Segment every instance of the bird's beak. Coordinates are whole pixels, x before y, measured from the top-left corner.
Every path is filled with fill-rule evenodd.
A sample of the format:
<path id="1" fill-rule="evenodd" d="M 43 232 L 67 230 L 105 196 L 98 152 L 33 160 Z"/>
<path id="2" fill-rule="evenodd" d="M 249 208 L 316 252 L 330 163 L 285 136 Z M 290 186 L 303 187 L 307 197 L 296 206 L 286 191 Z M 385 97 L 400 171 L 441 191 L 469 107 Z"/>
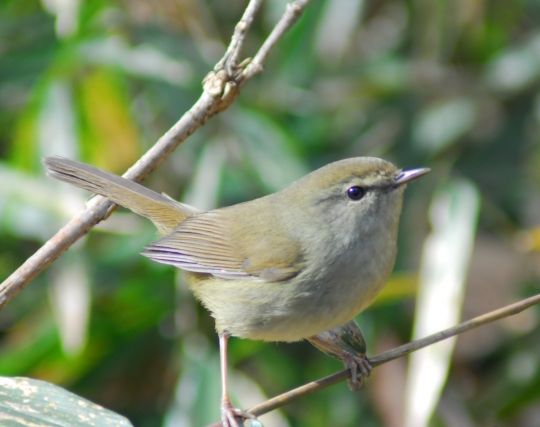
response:
<path id="1" fill-rule="evenodd" d="M 418 178 L 430 172 L 430 168 L 415 168 L 417 169 L 402 170 L 395 176 L 394 180 L 395 186 L 400 186 Z"/>

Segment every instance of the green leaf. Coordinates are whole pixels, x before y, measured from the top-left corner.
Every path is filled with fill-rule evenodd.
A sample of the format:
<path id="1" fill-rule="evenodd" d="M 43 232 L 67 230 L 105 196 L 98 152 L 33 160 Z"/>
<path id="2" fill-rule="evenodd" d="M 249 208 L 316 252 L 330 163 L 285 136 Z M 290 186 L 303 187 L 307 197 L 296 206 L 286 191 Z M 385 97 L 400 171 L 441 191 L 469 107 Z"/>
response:
<path id="1" fill-rule="evenodd" d="M 104 408 L 50 383 L 29 378 L 19 377 L 0 377 L 0 425 L 7 427 L 30 426 L 38 425 L 42 427 L 71 427 L 75 426 L 84 427 L 133 426 L 126 418 Z"/>
<path id="2" fill-rule="evenodd" d="M 422 258 L 413 337 L 416 339 L 447 328 L 459 322 L 465 291 L 468 269 L 475 239 L 480 203 L 480 193 L 472 182 L 460 179 L 453 179 L 435 193 L 430 210 L 432 230 L 425 243 Z M 414 426 L 427 426 L 438 403 L 449 372 L 456 336 L 430 346 L 410 356 L 409 376 L 406 390 L 405 425 Z"/>

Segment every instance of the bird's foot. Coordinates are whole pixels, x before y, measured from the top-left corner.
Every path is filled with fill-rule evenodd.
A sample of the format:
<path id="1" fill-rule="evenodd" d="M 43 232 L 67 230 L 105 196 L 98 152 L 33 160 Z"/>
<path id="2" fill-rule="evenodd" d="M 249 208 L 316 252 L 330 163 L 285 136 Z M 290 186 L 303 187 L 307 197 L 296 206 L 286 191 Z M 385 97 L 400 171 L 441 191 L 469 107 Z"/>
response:
<path id="1" fill-rule="evenodd" d="M 223 401 L 221 407 L 221 411 L 222 427 L 244 427 L 244 423 L 248 420 L 255 421 L 256 417 L 252 414 L 246 411 L 233 407 L 230 401 Z"/>
<path id="2" fill-rule="evenodd" d="M 357 391 L 362 388 L 372 369 L 371 363 L 365 353 L 356 353 L 346 352 L 342 356 L 342 360 L 345 366 L 350 372 L 350 377 L 348 380 L 348 386 L 353 391 Z"/>

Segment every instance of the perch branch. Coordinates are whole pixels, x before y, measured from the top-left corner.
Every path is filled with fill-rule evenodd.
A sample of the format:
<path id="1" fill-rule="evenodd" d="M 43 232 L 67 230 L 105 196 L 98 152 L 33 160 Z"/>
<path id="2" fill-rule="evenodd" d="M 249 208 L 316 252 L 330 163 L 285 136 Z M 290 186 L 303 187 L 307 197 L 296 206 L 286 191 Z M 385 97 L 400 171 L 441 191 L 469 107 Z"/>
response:
<path id="1" fill-rule="evenodd" d="M 248 30 L 263 0 L 251 0 L 236 27 L 229 46 L 224 56 L 204 81 L 202 94 L 192 107 L 122 176 L 140 182 L 163 161 L 177 146 L 183 142 L 194 132 L 205 124 L 208 119 L 227 108 L 237 96 L 242 85 L 261 71 L 269 51 L 294 23 L 307 4 L 308 0 L 299 0 L 291 2 L 271 33 L 256 55 L 258 67 L 251 67 L 250 73 L 241 73 L 239 77 L 231 75 L 231 70 L 242 68 L 238 62 L 241 48 Z M 53 262 L 76 241 L 100 221 L 108 217 L 116 205 L 101 196 L 96 196 L 88 202 L 86 209 L 75 216 L 16 270 L 0 284 L 0 310 L 19 293 L 28 283 Z M 296 12 L 291 15 L 291 9 Z"/>
<path id="2" fill-rule="evenodd" d="M 373 367 L 375 367 L 398 358 L 435 343 L 494 321 L 517 314 L 532 306 L 540 303 L 540 293 L 525 299 L 489 312 L 423 338 L 413 341 L 370 358 Z M 317 380 L 310 382 L 281 394 L 251 408 L 249 412 L 256 416 L 259 416 L 279 407 L 286 405 L 294 400 L 312 393 L 349 378 L 349 370 L 345 369 Z"/>

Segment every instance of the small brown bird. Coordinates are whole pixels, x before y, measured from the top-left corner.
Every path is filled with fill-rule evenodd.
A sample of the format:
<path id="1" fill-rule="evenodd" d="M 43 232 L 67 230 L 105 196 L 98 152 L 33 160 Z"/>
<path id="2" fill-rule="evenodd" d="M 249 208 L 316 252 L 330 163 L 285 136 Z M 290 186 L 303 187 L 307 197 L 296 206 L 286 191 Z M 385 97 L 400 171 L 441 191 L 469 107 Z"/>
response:
<path id="1" fill-rule="evenodd" d="M 147 247 L 142 254 L 157 262 L 173 265 L 186 271 L 186 279 L 190 288 L 215 319 L 220 341 L 222 377 L 222 424 L 227 427 L 239 425 L 237 421 L 250 416 L 231 405 L 227 392 L 227 341 L 230 336 L 268 341 L 295 341 L 308 339 L 319 348 L 343 359 L 353 372 L 357 365 L 363 373 L 370 368 L 364 354 L 354 357 L 337 342 L 337 351 L 334 331 L 349 322 L 373 300 L 384 284 L 394 265 L 398 225 L 405 184 L 427 173 L 429 169 L 400 170 L 390 163 L 381 159 L 369 157 L 350 158 L 329 164 L 307 175 L 280 191 L 255 200 L 205 212 L 178 202 L 131 181 L 84 164 L 58 157 L 48 157 L 44 162 L 51 176 L 104 196 L 116 203 L 150 219 L 164 237 Z"/>

